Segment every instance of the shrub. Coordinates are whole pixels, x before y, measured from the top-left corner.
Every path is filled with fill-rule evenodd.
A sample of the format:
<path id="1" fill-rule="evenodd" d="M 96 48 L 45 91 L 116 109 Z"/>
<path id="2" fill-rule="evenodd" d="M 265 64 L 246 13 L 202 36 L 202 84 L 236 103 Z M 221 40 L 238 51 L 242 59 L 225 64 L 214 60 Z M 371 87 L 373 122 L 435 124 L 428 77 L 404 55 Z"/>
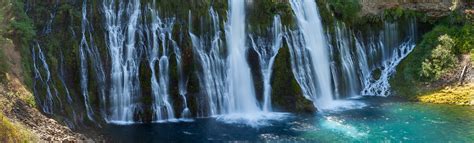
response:
<path id="1" fill-rule="evenodd" d="M 438 40 L 439 42 L 438 46 L 433 50 L 429 58 L 425 59 L 422 63 L 421 77 L 422 76 L 434 80 L 438 80 L 441 76 L 449 71 L 453 68 L 455 67 L 455 63 L 457 63 L 457 59 L 452 50 L 455 45 L 455 41 L 446 34 L 441 36 L 440 36 Z"/>
<path id="2" fill-rule="evenodd" d="M 466 24 L 461 28 L 457 34 L 456 45 L 456 53 L 469 53 L 473 48 L 474 50 L 474 26 L 471 24 Z"/>

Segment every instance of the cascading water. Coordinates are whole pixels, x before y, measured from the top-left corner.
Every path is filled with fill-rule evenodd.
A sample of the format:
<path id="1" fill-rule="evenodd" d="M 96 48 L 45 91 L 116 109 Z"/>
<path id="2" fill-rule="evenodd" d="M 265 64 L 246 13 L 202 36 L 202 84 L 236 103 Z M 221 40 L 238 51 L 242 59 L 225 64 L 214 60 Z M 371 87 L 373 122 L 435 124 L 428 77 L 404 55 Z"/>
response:
<path id="1" fill-rule="evenodd" d="M 100 109 L 102 117 L 107 120 L 106 98 L 106 78 L 104 68 L 101 59 L 99 51 L 94 41 L 93 35 L 94 31 L 93 30 L 92 25 L 88 18 L 87 0 L 84 0 L 82 10 L 82 24 L 81 29 L 82 37 L 81 41 L 79 45 L 79 53 L 81 80 L 81 91 L 84 98 L 84 101 L 88 118 L 92 121 L 94 113 L 89 101 L 89 93 L 88 82 L 91 78 L 93 81 L 97 83 L 96 86 L 97 92 L 96 93 L 99 98 L 100 96 Z M 88 76 L 89 70 L 88 72 L 89 67 L 95 72 L 92 72 L 94 76 Z"/>
<path id="2" fill-rule="evenodd" d="M 340 90 L 344 90 L 337 93 L 343 94 L 346 96 L 350 97 L 351 96 L 355 96 L 360 94 L 360 83 L 358 80 L 357 69 L 355 64 L 355 60 L 353 56 L 354 55 L 351 51 L 351 50 L 353 46 L 353 40 L 351 34 L 352 34 L 346 27 L 344 23 L 338 22 L 337 21 L 335 28 L 336 45 L 339 55 L 339 59 L 341 64 L 342 80 L 345 82 L 341 83 L 344 88 Z"/>
<path id="3" fill-rule="evenodd" d="M 106 100 L 106 77 L 103 65 L 101 59 L 99 51 L 97 47 L 94 42 L 93 38 L 90 38 L 90 44 L 87 50 L 88 55 L 92 65 L 92 68 L 94 72 L 94 78 L 97 83 L 97 94 L 100 98 L 100 104 L 101 110 L 100 108 L 101 113 L 104 118 L 107 117 Z M 89 30 L 89 37 L 92 37 L 92 30 Z"/>
<path id="4" fill-rule="evenodd" d="M 229 65 L 227 81 L 229 84 L 229 96 L 233 102 L 230 102 L 229 109 L 230 113 L 248 113 L 257 112 L 261 111 L 257 104 L 251 71 L 246 59 L 246 55 L 248 49 L 246 45 L 246 36 L 245 21 L 245 1 L 241 0 L 229 0 L 230 12 L 229 11 L 228 21 L 226 24 L 226 38 L 227 46 L 229 54 L 228 59 Z"/>
<path id="5" fill-rule="evenodd" d="M 60 52 L 60 58 L 58 71 L 59 75 L 59 78 L 64 89 L 65 89 L 66 95 L 66 96 L 67 99 L 65 100 L 69 103 L 67 104 L 72 104 L 73 100 L 70 93 L 69 89 L 64 79 L 65 76 L 64 71 L 64 55 L 61 49 Z"/>
<path id="6" fill-rule="evenodd" d="M 377 96 L 390 96 L 390 85 L 389 80 L 391 76 L 395 73 L 397 65 L 415 48 L 416 42 L 416 20 L 411 20 L 408 25 L 407 34 L 407 38 L 402 41 L 397 40 L 399 36 L 399 31 L 398 24 L 394 23 L 386 23 L 385 26 L 383 33 L 382 31 L 383 36 L 379 36 L 379 38 L 371 37 L 368 43 L 364 43 L 359 40 L 363 38 L 356 38 L 356 44 L 359 61 L 360 62 L 362 77 L 363 89 L 361 93 L 362 95 Z M 380 70 L 380 75 L 378 78 L 373 76 L 376 70 Z M 374 63 L 371 65 L 367 61 L 381 61 L 381 63 Z M 379 41 L 370 41 L 376 39 Z"/>
<path id="7" fill-rule="evenodd" d="M 121 0 L 117 5 L 115 0 L 103 0 L 103 8 L 105 16 L 106 38 L 106 44 L 109 52 L 111 65 L 110 86 L 109 90 L 110 104 L 109 112 L 112 114 L 107 117 L 108 122 L 122 124 L 133 123 L 133 116 L 136 106 L 134 102 L 134 96 L 138 94 L 140 90 L 138 74 L 139 74 L 140 50 L 136 45 L 136 40 L 138 21 L 141 13 L 140 10 L 140 0 L 131 0 L 125 5 Z"/>
<path id="8" fill-rule="evenodd" d="M 151 78 L 152 94 L 154 98 L 153 109 L 154 112 L 153 121 L 157 122 L 161 122 L 167 120 L 171 120 L 175 119 L 174 112 L 173 108 L 169 99 L 169 45 L 174 46 L 171 48 L 177 48 L 176 43 L 172 40 L 171 35 L 174 23 L 174 18 L 162 20 L 160 18 L 157 11 L 149 7 L 149 12 L 151 16 L 151 23 L 146 30 L 148 43 L 146 49 L 149 64 L 151 71 Z M 155 68 L 157 63 L 159 68 L 159 79 L 157 79 L 156 74 Z M 160 51 L 160 46 L 161 48 L 161 54 Z"/>
<path id="9" fill-rule="evenodd" d="M 74 90 L 69 90 L 67 84 L 74 85 L 64 74 L 63 67 L 65 62 L 61 50 L 58 70 L 59 76 L 51 76 L 46 58 L 51 53 L 43 52 L 38 42 L 33 46 L 32 50 L 35 81 L 34 86 L 35 94 L 39 94 L 37 100 L 45 113 L 53 114 L 53 108 L 61 107 L 60 94 L 56 88 L 53 79 L 59 79 L 68 104 L 72 104 L 74 99 L 83 109 L 71 112 L 74 120 L 82 120 L 85 115 L 91 120 L 99 119 L 97 106 L 107 123 L 130 124 L 138 121 L 151 122 L 175 121 L 181 111 L 181 119 L 190 119 L 192 115 L 188 104 L 196 107 L 196 115 L 200 117 L 214 116 L 219 119 L 236 121 L 240 123 L 249 121 L 253 123 L 278 117 L 272 116 L 271 83 L 274 62 L 284 36 L 290 51 L 292 71 L 306 98 L 312 101 L 317 108 L 323 111 L 340 107 L 343 99 L 355 95 L 365 95 L 388 96 L 390 92 L 389 77 L 394 74 L 396 65 L 413 50 L 415 42 L 415 21 L 412 21 L 409 32 L 401 32 L 399 24 L 386 22 L 383 32 L 366 33 L 366 31 L 357 33 L 340 22 L 336 22 L 334 32 L 325 36 L 315 0 L 289 0 L 299 29 L 283 31 L 279 15 L 275 16 L 272 28 L 268 29 L 266 37 L 260 35 L 255 36 L 246 32 L 245 4 L 250 4 L 240 0 L 229 0 L 228 5 L 230 9 L 225 27 L 225 33 L 221 32 L 222 24 L 216 11 L 210 8 L 209 13 L 211 19 L 209 29 L 203 29 L 198 36 L 194 34 L 190 16 L 189 36 L 192 42 L 198 83 L 200 88 L 200 94 L 190 93 L 188 98 L 187 80 L 182 63 L 188 61 L 185 49 L 181 49 L 173 38 L 173 27 L 182 23 L 178 18 L 160 18 L 154 1 L 146 6 L 141 6 L 141 0 L 118 1 L 114 0 L 102 0 L 106 53 L 93 41 L 98 39 L 94 31 L 94 10 L 87 9 L 87 1 L 84 0 L 82 10 L 82 37 L 78 51 L 66 51 L 65 55 L 77 54 L 79 64 L 80 82 L 76 85 L 80 85 L 80 97 L 72 97 Z M 261 104 L 257 101 L 251 71 L 247 59 L 248 43 L 257 53 L 263 79 L 263 100 Z M 170 78 L 175 67 L 169 59 L 174 55 L 178 77 L 178 95 L 172 96 Z M 149 80 L 151 101 L 142 93 L 139 78 L 147 78 L 142 80 L 147 86 Z M 47 21 L 44 33 L 50 33 L 54 17 L 52 13 L 52 20 Z M 140 75 L 150 67 L 150 74 Z M 72 115 L 68 110 L 58 109 L 66 112 L 60 114 Z M 407 39 L 400 38 L 404 34 L 408 35 Z M 143 93 L 147 93 L 149 88 L 144 88 Z M 72 35 L 76 35 L 71 25 Z M 171 104 L 183 103 L 175 107 Z M 75 68 L 65 67 L 67 71 Z M 193 76 L 189 81 L 194 82 Z M 201 24 L 207 23 L 201 20 Z M 145 62 L 141 63 L 142 58 Z"/>
<path id="10" fill-rule="evenodd" d="M 416 20 L 410 20 L 405 29 L 400 28 L 401 26 L 397 23 L 385 22 L 384 29 L 376 32 L 370 31 L 359 32 L 358 34 L 354 34 L 351 29 L 346 28 L 344 24 L 340 22 L 336 22 L 335 29 L 336 45 L 339 55 L 332 55 L 339 58 L 341 67 L 342 80 L 334 78 L 335 82 L 346 87 L 340 91 L 349 95 L 380 96 L 386 96 L 390 95 L 390 88 L 389 79 L 395 72 L 396 66 L 412 51 L 415 46 L 416 34 Z M 403 36 L 408 38 L 399 38 Z"/>
<path id="11" fill-rule="evenodd" d="M 74 102 L 72 97 L 68 86 L 65 81 L 64 62 L 64 56 L 63 51 L 64 50 L 60 49 L 60 57 L 58 71 L 59 80 L 61 81 L 61 85 L 63 86 L 64 91 L 66 95 L 66 100 L 68 105 L 73 105 Z M 75 127 L 75 123 L 77 123 L 76 112 L 76 108 L 75 110 L 73 106 L 67 106 L 64 108 L 69 108 L 69 109 L 72 113 L 72 121 L 70 119 L 66 118 L 64 118 L 64 121 L 69 128 L 74 129 Z M 73 120 L 75 122 L 72 122 Z"/>
<path id="12" fill-rule="evenodd" d="M 55 0 L 55 3 L 53 8 L 50 13 L 49 18 L 49 19 L 46 24 L 46 25 L 43 29 L 43 34 L 47 35 L 48 34 L 52 32 L 52 28 L 53 20 L 55 19 L 57 12 L 59 8 L 59 0 Z"/>
<path id="13" fill-rule="evenodd" d="M 177 63 L 177 69 L 179 77 L 178 82 L 178 86 L 179 94 L 183 100 L 183 110 L 181 114 L 181 118 L 182 120 L 186 120 L 191 118 L 191 113 L 188 107 L 187 94 L 187 80 L 185 76 L 185 74 L 183 70 L 182 55 L 181 49 L 178 46 L 176 42 L 171 39 L 171 35 L 170 37 L 171 42 L 172 40 L 173 49 L 175 54 L 175 58 Z M 190 15 L 191 15 L 190 11 L 189 14 Z"/>
<path id="14" fill-rule="evenodd" d="M 299 30 L 295 31 L 288 31 L 285 35 L 290 51 L 293 72 L 306 98 L 313 101 L 316 107 L 323 110 L 327 109 L 344 108 L 348 106 L 361 106 L 357 103 L 334 100 L 334 98 L 343 99 L 340 94 L 349 97 L 356 95 L 368 95 L 385 96 L 389 95 L 390 89 L 389 79 L 391 75 L 395 73 L 395 69 L 399 62 L 413 50 L 415 43 L 414 33 L 415 26 L 413 21 L 409 26 L 408 38 L 401 42 L 397 39 L 401 36 L 397 25 L 399 24 L 386 22 L 384 31 L 380 35 L 376 35 L 370 38 L 368 43 L 362 43 L 360 39 L 364 38 L 354 36 L 353 32 L 346 28 L 344 24 L 340 22 L 336 22 L 335 29 L 335 47 L 338 51 L 330 50 L 333 57 L 331 65 L 329 64 L 325 42 L 323 34 L 313 34 L 322 32 L 321 24 L 317 10 L 316 4 L 310 0 L 301 0 L 303 1 L 292 0 L 290 2 L 293 10 L 298 21 Z M 378 68 L 381 72 L 380 78 L 373 78 L 374 73 Z M 336 89 L 331 88 L 331 83 L 334 83 Z M 332 91 L 336 92 L 338 96 L 334 97 Z M 338 57 L 339 64 L 333 60 Z M 383 61 L 370 63 L 367 61 Z M 331 73 L 333 78 L 330 78 Z M 337 75 L 341 75 L 341 78 Z"/>
<path id="15" fill-rule="evenodd" d="M 311 62 L 311 58 L 308 53 L 307 49 L 304 46 L 304 41 L 303 36 L 299 30 L 291 31 L 286 28 L 285 37 L 286 41 L 289 48 L 291 59 L 292 70 L 295 77 L 302 90 L 304 97 L 309 100 L 315 102 L 316 85 L 314 83 L 314 77 L 313 68 Z"/>
<path id="16" fill-rule="evenodd" d="M 181 119 L 190 119 L 191 117 L 191 113 L 188 107 L 188 103 L 186 95 L 187 95 L 187 82 L 183 69 L 182 62 L 181 51 L 175 42 L 172 44 L 174 45 L 173 47 L 175 55 L 175 58 L 177 62 L 177 68 L 179 76 L 178 86 L 179 90 L 179 95 L 182 97 L 183 101 L 183 110 L 181 114 Z"/>
<path id="17" fill-rule="evenodd" d="M 250 37 L 252 43 L 252 47 L 257 53 L 259 57 L 260 68 L 263 79 L 264 88 L 263 95 L 264 99 L 263 104 L 263 111 L 268 112 L 272 112 L 271 95 L 271 80 L 273 69 L 273 64 L 280 48 L 281 48 L 281 44 L 283 36 L 282 28 L 280 20 L 280 16 L 274 16 L 274 20 L 272 28 L 268 30 L 271 34 L 271 36 L 268 40 L 262 37 L 253 38 L 252 34 Z"/>
<path id="18" fill-rule="evenodd" d="M 331 85 L 331 76 L 328 52 L 328 46 L 324 34 L 317 6 L 314 0 L 290 0 L 291 6 L 298 22 L 299 32 L 291 32 L 287 38 L 288 43 L 292 57 L 292 64 L 295 77 L 303 90 L 305 97 L 313 102 L 318 109 L 326 109 L 331 108 L 333 99 L 333 93 Z"/>
<path id="19" fill-rule="evenodd" d="M 81 93 L 84 99 L 84 105 L 86 110 L 87 116 L 89 120 L 93 120 L 94 113 L 90 105 L 89 97 L 88 82 L 88 72 L 87 55 L 86 50 L 87 52 L 89 48 L 86 37 L 87 16 L 87 1 L 84 1 L 82 9 L 82 39 L 80 45 L 79 51 L 80 63 L 80 67 L 81 79 L 80 83 L 81 87 Z"/>
<path id="20" fill-rule="evenodd" d="M 197 72 L 202 95 L 205 95 L 202 101 L 198 101 L 198 103 L 208 103 L 199 105 L 198 116 L 218 116 L 218 120 L 230 123 L 246 124 L 252 126 L 268 124 L 264 121 L 281 119 L 285 114 L 263 112 L 258 106 L 254 91 L 252 79 L 248 65 L 246 61 L 246 55 L 247 49 L 244 42 L 245 30 L 244 24 L 235 20 L 244 20 L 239 13 L 243 15 L 243 1 L 233 1 L 230 3 L 234 10 L 230 15 L 229 21 L 226 25 L 227 49 L 224 49 L 224 44 L 221 38 L 221 33 L 219 24 L 219 15 L 211 8 L 209 11 L 211 19 L 211 26 L 208 33 L 204 34 L 199 37 L 190 32 L 189 34 L 191 38 L 193 46 L 193 50 L 196 60 L 199 65 Z"/>
<path id="21" fill-rule="evenodd" d="M 44 113 L 51 114 L 53 114 L 54 105 L 54 101 L 53 96 L 57 99 L 58 102 L 60 107 L 62 106 L 61 101 L 58 95 L 58 92 L 52 79 L 52 76 L 45 56 L 38 42 L 35 42 L 32 48 L 33 69 L 34 75 L 34 94 L 36 95 L 40 94 L 41 95 L 39 90 L 44 89 L 45 95 L 44 99 L 42 102 L 40 97 L 36 97 L 37 103 L 41 104 L 42 109 Z M 44 74 L 41 73 L 44 72 Z"/>
<path id="22" fill-rule="evenodd" d="M 230 112 L 228 107 L 232 101 L 229 97 L 228 91 L 227 74 L 227 62 L 223 47 L 224 46 L 223 42 L 221 38 L 222 33 L 219 26 L 220 22 L 218 14 L 211 8 L 209 12 L 211 18 L 210 37 L 203 35 L 199 37 L 190 32 L 189 34 L 191 38 L 192 42 L 194 55 L 196 60 L 200 65 L 199 70 L 197 70 L 198 79 L 202 94 L 208 96 L 204 102 L 209 104 L 201 109 L 207 109 L 202 111 L 198 112 L 198 116 L 213 116 L 221 114 L 225 114 Z M 190 25 L 190 29 L 192 29 Z"/>

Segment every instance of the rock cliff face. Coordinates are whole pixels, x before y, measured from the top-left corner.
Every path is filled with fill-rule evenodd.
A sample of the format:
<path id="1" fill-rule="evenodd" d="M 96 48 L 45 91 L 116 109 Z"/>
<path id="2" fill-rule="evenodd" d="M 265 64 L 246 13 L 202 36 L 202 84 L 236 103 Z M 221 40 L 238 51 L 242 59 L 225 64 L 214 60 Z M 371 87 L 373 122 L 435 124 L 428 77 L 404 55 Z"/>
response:
<path id="1" fill-rule="evenodd" d="M 21 57 L 19 52 L 15 48 L 15 46 L 11 40 L 7 38 L 3 38 L 0 34 L 0 52 L 4 52 L 6 61 L 3 63 L 8 65 L 7 73 L 0 73 L 0 118 L 4 117 L 9 121 L 19 125 L 24 128 L 18 129 L 27 133 L 31 133 L 31 138 L 27 138 L 21 137 L 17 140 L 12 137 L 0 133 L 0 141 L 44 141 L 84 141 L 91 140 L 83 135 L 74 132 L 70 129 L 51 118 L 44 115 L 35 108 L 35 103 L 33 95 L 22 82 L 21 72 L 24 70 L 21 67 Z M 0 130 L 4 125 L 0 125 Z"/>
<path id="2" fill-rule="evenodd" d="M 401 7 L 401 8 L 413 10 L 426 13 L 429 16 L 435 17 L 439 17 L 447 15 L 451 10 L 461 5 L 462 2 L 459 0 L 359 0 L 362 7 L 361 15 L 375 15 L 379 14 L 385 10 L 390 8 Z"/>

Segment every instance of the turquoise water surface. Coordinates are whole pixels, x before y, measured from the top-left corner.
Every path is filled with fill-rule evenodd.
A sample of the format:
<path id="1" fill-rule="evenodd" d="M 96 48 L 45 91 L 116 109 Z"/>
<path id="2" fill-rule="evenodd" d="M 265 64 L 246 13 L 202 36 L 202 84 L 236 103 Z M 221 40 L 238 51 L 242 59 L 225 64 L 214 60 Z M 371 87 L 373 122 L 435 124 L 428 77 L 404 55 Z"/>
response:
<path id="1" fill-rule="evenodd" d="M 180 122 L 153 124 L 143 124 L 124 126 L 110 126 L 103 132 L 107 139 L 118 142 L 149 142 L 153 141 L 162 142 L 183 142 L 236 141 L 267 142 L 378 142 L 383 141 L 400 142 L 474 142 L 474 107 L 427 104 L 408 102 L 397 102 L 373 100 L 357 100 L 367 106 L 347 110 L 319 113 L 312 115 L 303 115 L 289 114 L 285 117 L 281 119 L 268 121 L 266 125 L 257 127 L 253 127 L 243 124 L 234 123 L 230 124 L 211 118 L 196 119 L 191 122 Z"/>

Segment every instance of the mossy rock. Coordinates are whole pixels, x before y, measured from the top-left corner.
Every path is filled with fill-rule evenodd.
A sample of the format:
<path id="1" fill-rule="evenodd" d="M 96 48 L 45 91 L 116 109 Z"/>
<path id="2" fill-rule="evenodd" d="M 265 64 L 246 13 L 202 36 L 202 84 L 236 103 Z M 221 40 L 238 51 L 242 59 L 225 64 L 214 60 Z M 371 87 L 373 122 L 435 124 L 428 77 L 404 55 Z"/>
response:
<path id="1" fill-rule="evenodd" d="M 276 111 L 307 113 L 314 113 L 315 108 L 311 101 L 305 98 L 302 94 L 301 88 L 295 79 L 293 73 L 291 69 L 291 62 L 289 50 L 286 46 L 280 49 L 278 54 L 275 60 L 274 71 L 272 78 L 272 102 L 274 107 Z"/>

